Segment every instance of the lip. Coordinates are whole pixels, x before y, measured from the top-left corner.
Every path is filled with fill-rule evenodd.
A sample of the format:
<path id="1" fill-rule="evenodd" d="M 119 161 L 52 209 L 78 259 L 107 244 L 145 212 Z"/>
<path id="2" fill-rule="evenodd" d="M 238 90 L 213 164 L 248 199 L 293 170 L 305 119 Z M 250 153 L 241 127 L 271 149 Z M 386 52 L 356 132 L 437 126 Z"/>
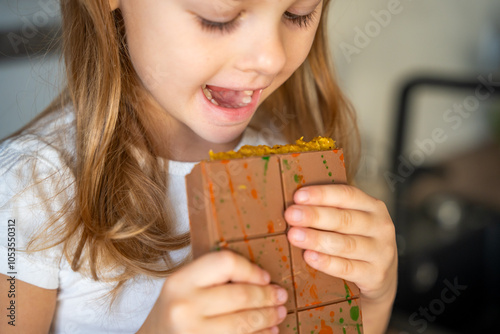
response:
<path id="1" fill-rule="evenodd" d="M 270 86 L 271 85 L 269 85 L 262 87 L 243 87 L 233 88 L 221 87 L 207 84 L 206 86 L 213 90 L 217 91 L 224 90 L 244 91 L 255 91 L 263 90 Z"/>
<path id="2" fill-rule="evenodd" d="M 234 89 L 237 90 L 254 90 L 254 93 L 252 97 L 252 101 L 247 105 L 243 107 L 239 108 L 227 108 L 215 105 L 207 99 L 201 86 L 199 91 L 202 102 L 204 106 L 203 110 L 206 112 L 209 119 L 215 120 L 221 123 L 238 123 L 249 120 L 253 115 L 256 110 L 260 100 L 264 88 L 252 89 Z M 211 87 L 220 88 L 215 86 L 209 86 Z"/>

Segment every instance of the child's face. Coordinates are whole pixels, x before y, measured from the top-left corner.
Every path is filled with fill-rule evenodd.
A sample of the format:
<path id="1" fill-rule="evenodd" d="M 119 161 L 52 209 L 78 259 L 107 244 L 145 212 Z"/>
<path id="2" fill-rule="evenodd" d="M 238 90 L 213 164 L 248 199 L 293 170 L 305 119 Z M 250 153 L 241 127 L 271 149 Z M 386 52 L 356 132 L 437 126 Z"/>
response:
<path id="1" fill-rule="evenodd" d="M 260 103 L 282 84 L 302 64 L 309 52 L 320 20 L 323 0 L 121 0 L 120 5 L 126 25 L 127 39 L 132 62 L 143 84 L 153 99 L 156 109 L 169 116 L 169 131 L 189 131 L 203 141 L 220 144 L 233 141 L 241 135 Z"/>

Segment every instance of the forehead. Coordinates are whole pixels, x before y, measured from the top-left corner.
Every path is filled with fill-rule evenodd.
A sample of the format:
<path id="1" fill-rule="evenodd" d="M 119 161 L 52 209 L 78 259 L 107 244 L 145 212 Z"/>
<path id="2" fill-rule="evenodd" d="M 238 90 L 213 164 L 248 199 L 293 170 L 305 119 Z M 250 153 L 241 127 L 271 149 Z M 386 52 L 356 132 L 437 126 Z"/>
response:
<path id="1" fill-rule="evenodd" d="M 250 6 L 258 6 L 261 8 L 279 8 L 282 10 L 286 8 L 309 10 L 318 6 L 322 2 L 326 2 L 329 0 L 177 0 L 185 5 L 193 8 L 193 7 L 215 11 L 219 11 L 223 12 L 232 10 L 238 8 Z"/>
<path id="2" fill-rule="evenodd" d="M 301 4 L 310 5 L 317 4 L 322 1 L 320 0 L 206 0 L 203 2 L 213 3 L 217 2 L 221 3 L 232 4 L 236 5 L 239 4 L 262 3 L 277 4 L 281 4 L 285 3 L 292 4 L 298 3 L 296 4 Z"/>

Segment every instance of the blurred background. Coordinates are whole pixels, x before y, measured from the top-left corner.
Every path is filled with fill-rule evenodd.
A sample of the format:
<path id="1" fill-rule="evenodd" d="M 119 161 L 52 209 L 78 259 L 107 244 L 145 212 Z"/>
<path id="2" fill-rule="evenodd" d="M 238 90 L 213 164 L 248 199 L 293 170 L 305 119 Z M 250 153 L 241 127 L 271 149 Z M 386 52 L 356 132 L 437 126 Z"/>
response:
<path id="1" fill-rule="evenodd" d="M 60 21 L 60 14 L 58 6 L 58 0 L 0 0 L 0 139 L 16 130 L 45 108 L 56 95 L 61 87 L 61 79 L 64 75 L 59 61 L 58 46 L 58 41 Z"/>
<path id="2" fill-rule="evenodd" d="M 500 2 L 488 0 L 465 1 L 447 0 L 373 0 L 369 1 L 335 0 L 332 7 L 330 25 L 333 52 L 341 84 L 357 110 L 363 144 L 361 164 L 357 180 L 362 189 L 386 202 L 396 225 L 399 259 L 399 286 L 389 333 L 498 333 L 496 321 L 500 316 L 500 22 Z"/>
<path id="3" fill-rule="evenodd" d="M 500 2 L 489 0 L 414 0 L 334 0 L 330 14 L 331 45 L 340 83 L 357 110 L 363 145 L 361 162 L 357 182 L 362 189 L 386 202 L 396 225 L 399 254 L 399 288 L 389 333 L 462 333 L 499 332 L 494 321 L 500 318 L 500 22 Z M 0 0 L 0 137 L 4 137 L 24 124 L 45 107 L 60 89 L 63 72 L 59 63 L 58 42 L 59 13 L 56 0 Z"/>

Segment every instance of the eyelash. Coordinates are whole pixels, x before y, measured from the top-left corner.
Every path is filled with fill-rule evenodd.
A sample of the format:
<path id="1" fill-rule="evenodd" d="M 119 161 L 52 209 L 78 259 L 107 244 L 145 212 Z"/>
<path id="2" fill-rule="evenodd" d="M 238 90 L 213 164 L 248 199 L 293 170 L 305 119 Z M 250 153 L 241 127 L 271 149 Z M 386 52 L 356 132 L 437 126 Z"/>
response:
<path id="1" fill-rule="evenodd" d="M 307 28 L 310 26 L 311 22 L 314 18 L 316 13 L 316 8 L 314 11 L 309 14 L 305 15 L 297 15 L 289 12 L 285 12 L 285 18 L 294 24 L 300 27 L 301 28 Z"/>
<path id="2" fill-rule="evenodd" d="M 210 32 L 231 33 L 237 26 L 237 20 L 240 15 L 228 22 L 216 22 L 204 19 L 205 18 L 198 17 L 201 25 L 203 29 Z M 301 28 L 308 28 L 310 25 L 316 14 L 317 10 L 315 10 L 309 14 L 305 15 L 296 15 L 289 12 L 285 12 L 284 15 L 285 19 Z"/>

